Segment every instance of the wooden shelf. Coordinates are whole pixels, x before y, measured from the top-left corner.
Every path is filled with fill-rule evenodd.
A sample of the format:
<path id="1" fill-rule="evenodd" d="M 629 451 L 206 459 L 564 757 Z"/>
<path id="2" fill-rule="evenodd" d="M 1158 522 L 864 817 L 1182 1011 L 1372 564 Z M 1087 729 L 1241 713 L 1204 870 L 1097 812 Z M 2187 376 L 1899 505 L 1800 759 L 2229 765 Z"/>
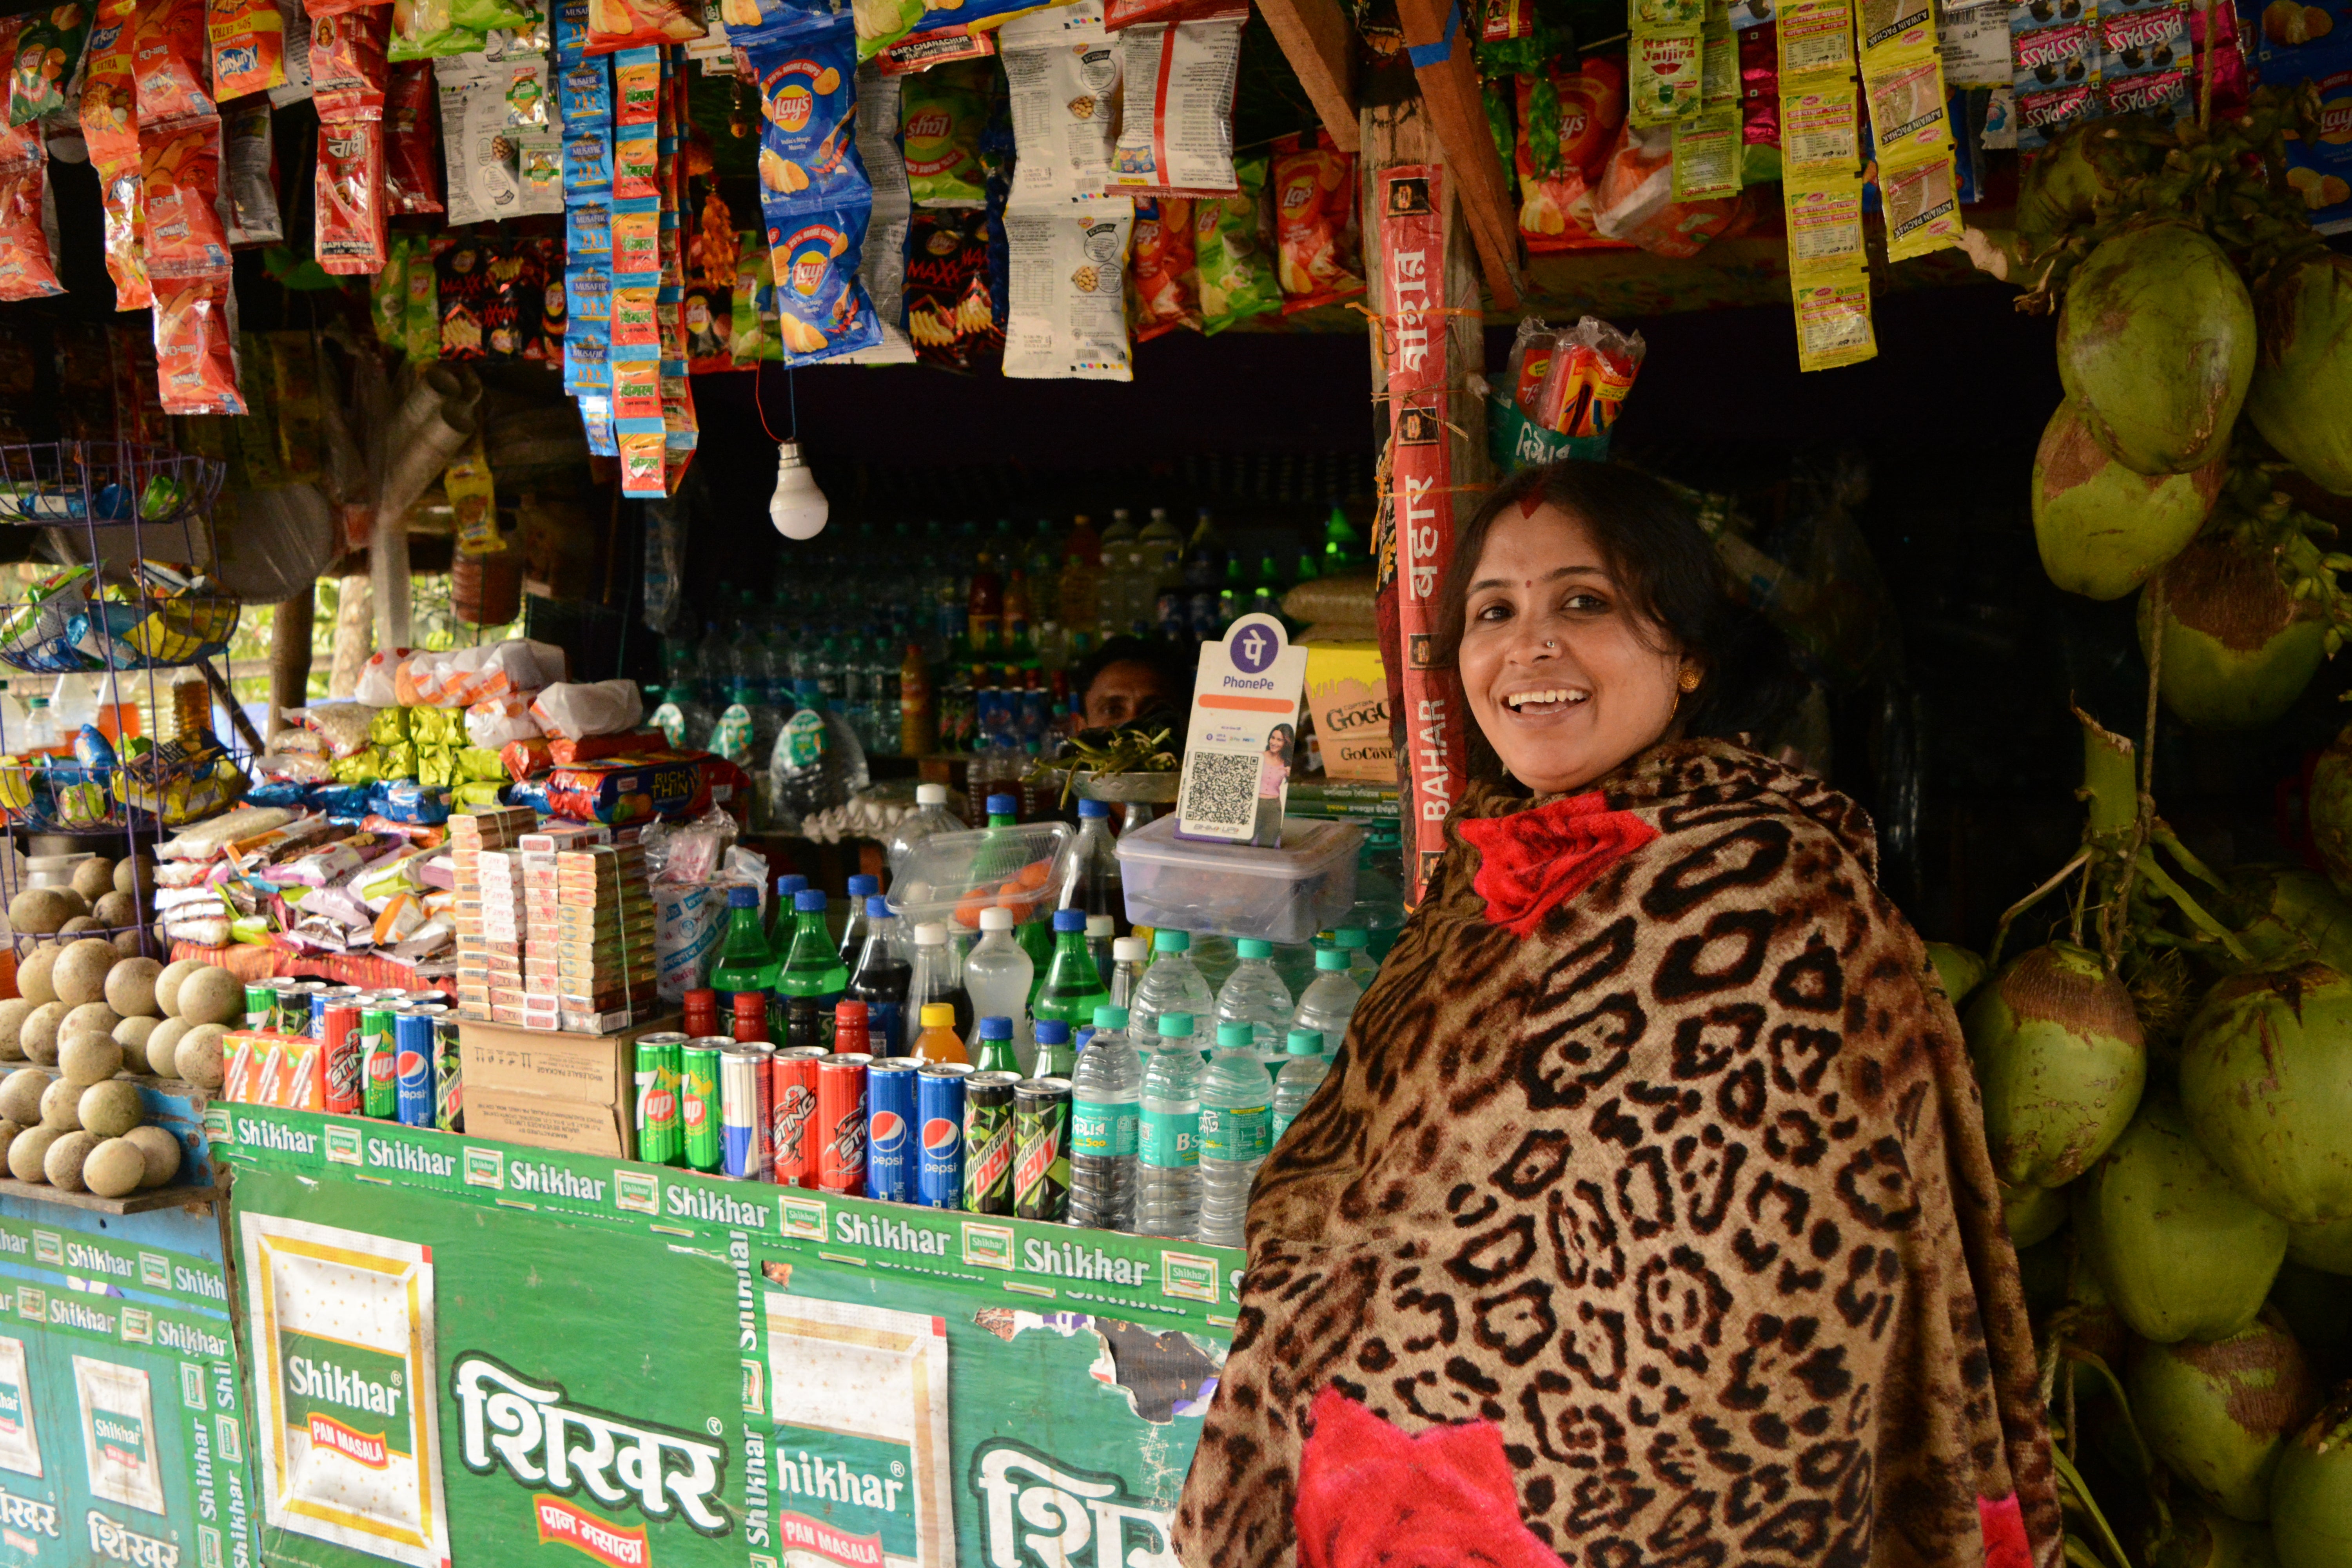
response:
<path id="1" fill-rule="evenodd" d="M 120 1215 L 217 1201 L 225 1190 L 217 1185 L 171 1185 L 152 1189 L 142 1189 L 121 1198 L 108 1198 L 89 1192 L 68 1193 L 47 1184 L 32 1184 L 0 1176 L 0 1195 L 46 1202 Z"/>

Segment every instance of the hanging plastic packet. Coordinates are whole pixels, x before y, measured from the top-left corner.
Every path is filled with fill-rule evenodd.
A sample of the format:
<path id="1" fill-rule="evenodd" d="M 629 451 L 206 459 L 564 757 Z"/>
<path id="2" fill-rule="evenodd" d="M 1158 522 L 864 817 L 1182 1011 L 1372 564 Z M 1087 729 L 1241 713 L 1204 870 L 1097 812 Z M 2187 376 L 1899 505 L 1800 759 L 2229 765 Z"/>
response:
<path id="1" fill-rule="evenodd" d="M 420 365 L 432 363 L 440 357 L 440 330 L 436 254 L 446 236 L 412 235 L 407 270 L 407 297 L 404 318 L 404 350 L 411 363 Z"/>
<path id="2" fill-rule="evenodd" d="M 183 121 L 216 117 L 217 104 L 208 87 L 209 65 L 204 0 L 149 0 L 136 6 L 131 26 L 137 124 L 142 132 Z"/>
<path id="3" fill-rule="evenodd" d="M 390 7 L 380 5 L 365 9 L 313 17 L 310 54 L 314 106 L 321 120 L 348 120 L 381 118 L 390 72 L 386 53 L 391 21 Z"/>
<path id="4" fill-rule="evenodd" d="M 1532 254 L 1576 249 L 1621 247 L 1595 233 L 1593 194 L 1605 169 L 1612 142 L 1625 118 L 1624 67 L 1614 56 L 1594 55 L 1551 69 L 1547 79 L 1516 78 L 1518 124 L 1514 153 L 1520 191 L 1518 226 Z"/>
<path id="5" fill-rule="evenodd" d="M 732 315 L 730 352 L 737 368 L 752 368 L 760 360 L 779 358 L 782 351 L 773 332 L 763 328 L 763 317 L 773 312 L 762 310 L 762 298 L 772 299 L 773 281 L 768 267 L 766 246 L 761 231 L 744 231 L 739 237 L 736 277 L 730 298 Z"/>
<path id="6" fill-rule="evenodd" d="M 457 235 L 436 260 L 436 283 L 440 319 L 441 356 L 446 360 L 459 361 L 484 357 L 488 331 L 488 321 L 496 287 L 490 272 L 496 242 L 488 236 Z"/>
<path id="7" fill-rule="evenodd" d="M 1632 243 L 1653 254 L 1680 258 L 1696 255 L 1717 238 L 1740 232 L 1752 221 L 1752 210 L 1741 197 L 1687 202 L 1675 200 L 1673 189 L 1674 130 L 1664 127 L 1644 130 L 1629 124 L 1622 130 L 1596 194 L 1595 226 L 1602 236 Z"/>
<path id="8" fill-rule="evenodd" d="M 905 326 L 918 359 L 949 370 L 970 370 L 987 324 L 970 320 L 966 309 L 969 289 L 975 274 L 984 275 L 986 245 L 982 216 L 979 212 L 920 211 L 910 218 L 904 251 Z"/>
<path id="9" fill-rule="evenodd" d="M 206 16 L 214 96 L 223 103 L 284 84 L 284 26 L 276 0 L 207 0 Z"/>
<path id="10" fill-rule="evenodd" d="M 12 127 L 29 124 L 45 115 L 64 112 L 72 107 L 67 92 L 81 63 L 91 27 L 93 13 L 90 0 L 64 0 L 47 8 L 26 12 L 12 50 L 4 57 L 9 75 L 5 120 Z"/>
<path id="11" fill-rule="evenodd" d="M 545 25 L 544 12 L 531 0 L 453 0 L 452 19 L 458 27 L 488 35 L 497 32 L 529 33 Z M 545 48 L 544 38 L 534 43 L 515 39 L 509 48 Z"/>
<path id="12" fill-rule="evenodd" d="M 226 277 L 203 277 L 182 279 L 159 279 L 155 286 L 153 329 L 159 390 L 163 411 L 174 415 L 244 415 L 247 408 L 239 390 L 234 295 Z"/>
<path id="13" fill-rule="evenodd" d="M 988 121 L 994 66 L 984 60 L 945 65 L 904 79 L 902 90 L 902 149 L 911 200 L 920 206 L 977 206 L 986 199 L 979 153 L 981 137 Z"/>
<path id="14" fill-rule="evenodd" d="M 264 98 L 253 102 L 233 105 L 223 116 L 224 160 L 229 214 L 227 238 L 232 247 L 281 242 L 285 237 L 277 195 L 275 151 L 271 104 Z"/>
<path id="15" fill-rule="evenodd" d="M 1204 334 L 1213 335 L 1252 317 L 1279 311 L 1283 301 L 1277 277 L 1266 259 L 1261 197 L 1269 163 L 1263 154 L 1239 160 L 1235 166 L 1241 188 L 1236 195 L 1195 199 L 1192 211 L 1196 279 Z"/>
<path id="16" fill-rule="evenodd" d="M 1634 31 L 1628 40 L 1628 120 L 1635 126 L 1648 128 L 1673 125 L 1697 113 L 1702 104 L 1704 36 L 1701 25 L 1690 25 Z"/>
<path id="17" fill-rule="evenodd" d="M 1889 261 L 1897 261 L 1958 245 L 1964 226 L 1959 212 L 1955 161 L 1948 147 L 1915 153 L 1903 159 L 1881 157 L 1876 179 L 1885 224 Z"/>
<path id="18" fill-rule="evenodd" d="M 373 275 L 384 265 L 387 243 L 383 123 L 375 120 L 322 123 L 319 130 L 315 185 L 315 257 L 321 268 L 331 275 Z"/>
<path id="19" fill-rule="evenodd" d="M 1718 110 L 1705 110 L 1689 121 L 1677 124 L 1673 131 L 1672 197 L 1678 204 L 1735 197 L 1743 187 L 1739 119 L 1736 108 L 1727 107 Z"/>
<path id="20" fill-rule="evenodd" d="M 435 153 L 437 137 L 437 89 L 432 67 L 425 61 L 405 62 L 391 68 L 385 105 L 384 172 L 385 208 L 391 216 L 443 213 Z"/>
<path id="21" fill-rule="evenodd" d="M 1135 25 L 1118 33 L 1121 79 L 1126 85 L 1121 127 L 1116 142 L 1112 184 L 1122 195 L 1222 195 L 1237 189 L 1233 141 L 1233 119 L 1246 5 L 1205 10 L 1195 19 Z"/>
<path id="22" fill-rule="evenodd" d="M 1004 217 L 1012 278 L 1002 373 L 1009 378 L 1061 378 L 1122 381 L 1133 379 L 1124 307 L 1123 267 L 1133 215 L 1133 202 L 1125 196 L 1096 196 L 1031 208 L 1009 207 Z"/>
<path id="23" fill-rule="evenodd" d="M 1358 297 L 1365 291 L 1356 207 L 1356 157 L 1339 151 L 1328 132 L 1319 130 L 1281 138 L 1274 143 L 1271 169 L 1277 255 L 1277 277 L 1284 294 L 1284 312 L 1287 314 Z"/>
<path id="24" fill-rule="evenodd" d="M 1801 371 L 1819 371 L 1875 358 L 1876 351 L 1867 274 L 1860 270 L 1844 273 L 1791 274 Z"/>
<path id="25" fill-rule="evenodd" d="M 1882 71 L 1874 73 L 1866 62 L 1864 69 L 1864 92 L 1874 144 L 1881 158 L 1916 154 L 1953 146 L 1940 59 L 1933 51 L 1894 61 Z"/>
<path id="26" fill-rule="evenodd" d="M 386 265 L 370 280 L 370 318 L 377 342 L 405 354 L 404 320 L 410 236 L 394 233 L 388 242 Z"/>
<path id="27" fill-rule="evenodd" d="M 1735 26 L 1735 43 L 1738 49 L 1743 144 L 1748 147 L 1776 149 L 1780 145 L 1779 106 L 1780 97 L 1777 26 L 1769 22 L 1754 26 Z"/>
<path id="28" fill-rule="evenodd" d="M 619 49 L 689 43 L 702 37 L 709 27 L 699 0 L 593 0 L 587 8 L 588 26 L 586 52 L 592 55 L 609 53 Z"/>
<path id="29" fill-rule="evenodd" d="M 771 259 L 776 284 L 780 338 L 786 364 L 814 363 L 847 351 L 871 347 L 882 341 L 874 311 L 858 275 L 868 214 L 860 206 L 793 215 L 784 226 L 770 222 Z"/>
<path id="30" fill-rule="evenodd" d="M 1191 199 L 1179 197 L 1148 198 L 1138 199 L 1131 237 L 1132 260 L 1128 270 L 1129 326 L 1132 340 L 1139 344 L 1183 326 L 1197 332 L 1202 328 L 1194 274 Z"/>
<path id="31" fill-rule="evenodd" d="M 1010 199 L 1015 206 L 1101 194 L 1109 186 L 1120 76 L 1119 47 L 1103 26 L 1101 0 L 1076 0 L 1006 23 L 999 34 L 1012 120 L 1019 152 Z"/>
<path id="32" fill-rule="evenodd" d="M 226 275 L 230 267 L 228 240 L 221 199 L 221 130 L 218 121 L 185 122 L 152 132 L 142 127 L 142 190 L 146 224 L 145 258 L 152 279 Z"/>
<path id="33" fill-rule="evenodd" d="M 2105 111 L 2095 78 L 2102 50 L 2099 0 L 2011 0 L 2009 10 L 2018 148 L 2023 152 L 2039 149 L 2072 123 L 2095 117 Z"/>
<path id="34" fill-rule="evenodd" d="M 1866 265 L 1863 220 L 1863 184 L 1855 173 L 1790 169 L 1785 180 L 1783 200 L 1791 273 L 1853 272 Z"/>
<path id="35" fill-rule="evenodd" d="M 758 163 L 762 208 L 772 226 L 780 215 L 826 208 L 870 200 L 870 187 L 856 135 L 856 39 L 853 21 L 846 16 L 774 43 L 757 45 L 745 50 L 755 75 L 762 110 Z"/>
<path id="36" fill-rule="evenodd" d="M 487 41 L 485 33 L 463 26 L 457 18 L 454 0 L 394 0 L 387 48 L 389 59 L 394 63 L 481 52 Z"/>
<path id="37" fill-rule="evenodd" d="M 135 170 L 139 156 L 135 110 L 135 73 L 132 47 L 133 0 L 100 0 L 88 42 L 78 114 L 89 158 L 102 183 L 127 169 Z"/>
<path id="38" fill-rule="evenodd" d="M 563 342 L 564 390 L 569 394 L 610 390 L 610 336 L 613 305 L 613 288 L 609 265 L 568 260 L 565 268 L 566 333 Z"/>
<path id="39" fill-rule="evenodd" d="M 12 301 L 49 297 L 64 292 L 52 260 L 56 245 L 57 225 L 44 149 L 37 127 L 13 135 L 0 134 L 0 300 Z"/>
<path id="40" fill-rule="evenodd" d="M 2193 58 L 2188 7 L 2179 5 L 2157 5 L 2143 8 L 2119 9 L 2101 16 L 2100 83 L 2106 114 L 2146 112 L 2167 123 L 2186 107 L 2189 95 L 2189 68 Z"/>
<path id="41" fill-rule="evenodd" d="M 468 555 L 498 553 L 505 548 L 498 525 L 495 484 L 490 465 L 485 454 L 481 434 L 478 429 L 472 440 L 445 469 L 443 486 L 452 511 L 457 551 Z"/>
<path id="42" fill-rule="evenodd" d="M 1739 56 L 1727 8 L 1719 4 L 1709 5 L 1702 26 L 1701 110 L 1737 106 L 1740 97 Z"/>
<path id="43" fill-rule="evenodd" d="M 1785 165 L 1790 171 L 1811 169 L 1846 172 L 1857 168 L 1861 149 L 1861 110 L 1853 81 L 1838 78 L 1822 86 L 1782 91 L 1780 105 L 1781 149 Z"/>
<path id="44" fill-rule="evenodd" d="M 1603 433 L 1615 422 L 1646 354 L 1646 344 L 1639 332 L 1627 332 L 1590 315 L 1553 337 L 1531 416 L 1542 427 L 1566 436 L 1589 437 Z"/>

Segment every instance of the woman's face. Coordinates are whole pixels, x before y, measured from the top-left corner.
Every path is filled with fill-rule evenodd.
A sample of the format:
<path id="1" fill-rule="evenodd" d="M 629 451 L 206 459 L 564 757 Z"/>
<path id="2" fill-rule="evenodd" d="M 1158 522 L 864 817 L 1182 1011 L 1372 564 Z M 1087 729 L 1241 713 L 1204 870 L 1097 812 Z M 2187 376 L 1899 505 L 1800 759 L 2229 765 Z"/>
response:
<path id="1" fill-rule="evenodd" d="M 1664 737 L 1673 718 L 1683 660 L 1664 628 L 1633 609 L 1580 520 L 1547 504 L 1530 514 L 1512 507 L 1490 527 L 1468 591 L 1458 668 L 1475 721 L 1511 774 L 1540 795 L 1566 792 L 1594 781 Z"/>

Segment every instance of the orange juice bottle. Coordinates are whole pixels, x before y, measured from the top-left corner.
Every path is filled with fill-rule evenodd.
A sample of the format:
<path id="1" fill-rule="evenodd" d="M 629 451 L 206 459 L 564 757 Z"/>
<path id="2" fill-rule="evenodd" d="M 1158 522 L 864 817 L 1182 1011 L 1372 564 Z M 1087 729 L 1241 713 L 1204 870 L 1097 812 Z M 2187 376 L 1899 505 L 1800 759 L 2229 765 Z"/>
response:
<path id="1" fill-rule="evenodd" d="M 919 1020 L 922 1028 L 914 1041 L 909 1054 L 920 1060 L 932 1063 L 948 1062 L 963 1063 L 969 1060 L 962 1040 L 955 1032 L 953 1005 L 933 1002 L 921 1006 Z"/>

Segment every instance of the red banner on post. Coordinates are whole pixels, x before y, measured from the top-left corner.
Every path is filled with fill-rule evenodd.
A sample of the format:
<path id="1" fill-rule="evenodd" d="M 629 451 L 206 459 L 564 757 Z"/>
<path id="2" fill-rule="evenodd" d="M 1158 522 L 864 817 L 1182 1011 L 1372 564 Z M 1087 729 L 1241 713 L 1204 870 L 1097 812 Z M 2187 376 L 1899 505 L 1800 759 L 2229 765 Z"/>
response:
<path id="1" fill-rule="evenodd" d="M 1429 668 L 1436 595 L 1453 549 L 1452 477 L 1446 428 L 1451 377 L 1446 312 L 1442 167 L 1402 164 L 1376 175 L 1387 309 L 1382 323 L 1391 424 L 1390 495 L 1396 545 L 1397 599 L 1403 663 L 1402 683 L 1409 787 L 1403 804 L 1412 901 L 1418 902 L 1445 846 L 1444 821 L 1462 791 L 1466 763 L 1465 713 L 1456 672 Z"/>

